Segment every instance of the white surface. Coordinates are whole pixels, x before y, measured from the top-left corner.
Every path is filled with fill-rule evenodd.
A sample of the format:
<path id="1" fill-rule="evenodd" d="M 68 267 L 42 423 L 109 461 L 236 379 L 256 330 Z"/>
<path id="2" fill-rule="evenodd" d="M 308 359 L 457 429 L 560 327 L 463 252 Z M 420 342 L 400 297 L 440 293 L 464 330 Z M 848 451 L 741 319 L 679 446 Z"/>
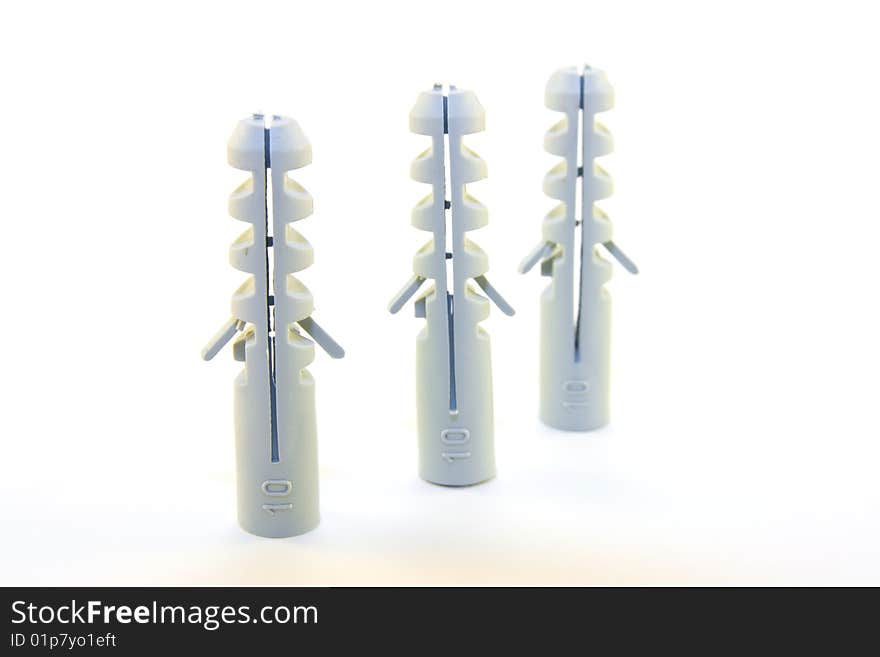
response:
<path id="1" fill-rule="evenodd" d="M 4 183 L 3 450 L 0 465 L 0 584 L 296 583 L 880 582 L 880 422 L 878 418 L 880 226 L 876 16 L 862 3 L 736 3 L 722 9 L 698 3 L 562 3 L 529 8 L 450 1 L 428 22 L 412 3 L 308 4 L 101 5 L 8 6 L 0 25 L 4 78 L 0 166 Z M 226 248 L 241 227 L 226 215 L 226 195 L 241 179 L 225 162 L 225 142 L 233 122 L 259 108 L 295 115 L 313 143 L 316 161 L 297 177 L 317 200 L 308 235 L 318 258 L 302 277 L 319 303 L 316 312 L 348 352 L 345 360 L 316 359 L 322 525 L 303 537 L 273 542 L 243 534 L 235 522 L 231 381 L 240 366 L 226 354 L 206 365 L 198 351 L 222 319 L 240 274 L 226 265 Z M 491 166 L 479 195 L 492 214 L 479 239 L 492 253 L 492 281 L 519 311 L 515 318 L 492 314 L 498 478 L 485 486 L 452 491 L 422 483 L 416 475 L 413 322 L 389 316 L 385 305 L 424 236 L 406 226 L 411 207 L 425 190 L 407 178 L 409 162 L 424 142 L 408 132 L 407 114 L 418 92 L 437 80 L 476 90 L 487 112 L 487 131 L 468 142 Z M 641 267 L 640 277 L 615 277 L 611 426 L 588 437 L 555 433 L 537 425 L 537 295 L 547 282 L 514 272 L 549 206 L 539 181 L 554 159 L 542 151 L 542 133 L 555 115 L 543 107 L 543 84 L 553 69 L 583 61 L 607 70 L 616 88 L 616 108 L 605 117 L 615 136 L 615 195 L 607 201 L 617 237 Z M 439 47 L 454 31 L 456 48 Z"/>

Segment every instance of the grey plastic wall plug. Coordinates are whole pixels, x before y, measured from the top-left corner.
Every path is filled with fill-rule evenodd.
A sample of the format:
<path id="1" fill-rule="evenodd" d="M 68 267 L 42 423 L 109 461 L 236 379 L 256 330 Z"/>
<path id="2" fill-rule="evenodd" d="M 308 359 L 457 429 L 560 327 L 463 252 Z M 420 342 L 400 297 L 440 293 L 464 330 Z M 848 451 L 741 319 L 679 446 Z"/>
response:
<path id="1" fill-rule="evenodd" d="M 473 92 L 435 85 L 433 89 L 420 95 L 409 117 L 411 132 L 430 137 L 431 145 L 411 165 L 411 178 L 431 186 L 431 192 L 412 210 L 412 224 L 417 228 L 432 233 L 432 237 L 413 259 L 414 275 L 388 305 L 391 313 L 396 313 L 431 278 L 432 284 L 415 302 L 415 316 L 427 320 L 416 341 L 416 379 L 420 476 L 429 482 L 450 486 L 464 486 L 482 482 L 495 476 L 493 400 L 489 334 L 478 324 L 489 316 L 489 298 L 508 316 L 515 312 L 487 280 L 488 256 L 465 234 L 488 224 L 488 209 L 468 193 L 465 185 L 487 177 L 486 163 L 462 144 L 462 136 L 484 130 L 485 112 Z M 474 290 L 471 280 L 481 288 L 486 297 Z"/>
<path id="2" fill-rule="evenodd" d="M 292 274 L 312 265 L 314 257 L 310 243 L 290 225 L 312 214 L 313 198 L 286 173 L 311 163 L 311 146 L 297 123 L 289 118 L 256 114 L 239 122 L 228 143 L 228 164 L 252 174 L 229 198 L 229 213 L 233 218 L 251 224 L 230 247 L 229 260 L 233 267 L 251 275 L 232 297 L 232 315 L 205 347 L 201 356 L 208 361 L 234 336 L 233 357 L 246 365 L 234 381 L 234 400 L 238 522 L 244 530 L 263 537 L 289 537 L 309 531 L 319 524 L 318 467 L 314 380 L 306 368 L 314 359 L 314 340 L 333 358 L 341 358 L 345 351 L 312 319 L 313 301 L 310 291 Z"/>
<path id="3" fill-rule="evenodd" d="M 552 75 L 545 89 L 545 103 L 548 108 L 565 114 L 544 136 L 545 151 L 564 158 L 545 175 L 543 186 L 545 194 L 561 202 L 544 218 L 541 243 L 521 262 L 519 272 L 526 273 L 540 261 L 542 275 L 552 277 L 541 297 L 540 378 L 540 418 L 548 426 L 569 431 L 584 431 L 601 427 L 609 421 L 611 298 L 604 286 L 611 276 L 611 264 L 600 255 L 600 244 L 629 272 L 637 274 L 637 268 L 612 240 L 612 226 L 608 217 L 595 203 L 612 195 L 612 179 L 594 160 L 613 151 L 613 140 L 607 129 L 594 119 L 596 114 L 611 109 L 614 101 L 613 90 L 604 72 L 587 66 L 580 72 L 573 67 L 560 70 Z"/>

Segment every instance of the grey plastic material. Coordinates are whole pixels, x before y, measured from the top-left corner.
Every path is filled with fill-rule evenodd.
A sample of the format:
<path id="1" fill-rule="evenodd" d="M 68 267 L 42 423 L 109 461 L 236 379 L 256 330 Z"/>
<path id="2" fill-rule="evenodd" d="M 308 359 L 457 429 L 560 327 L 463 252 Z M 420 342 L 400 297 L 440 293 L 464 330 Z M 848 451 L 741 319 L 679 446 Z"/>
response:
<path id="1" fill-rule="evenodd" d="M 395 314 L 428 278 L 433 284 L 415 302 L 415 315 L 427 320 L 417 338 L 416 378 L 420 476 L 430 482 L 454 487 L 479 483 L 495 476 L 493 401 L 489 334 L 478 324 L 489 314 L 489 300 L 474 290 L 473 279 L 507 315 L 514 312 L 485 278 L 489 257 L 465 234 L 488 224 L 488 209 L 467 193 L 466 184 L 486 178 L 486 163 L 461 143 L 464 135 L 484 130 L 484 111 L 473 92 L 435 86 L 433 90 L 421 94 L 409 116 L 411 131 L 431 138 L 431 146 L 412 163 L 411 172 L 413 179 L 431 186 L 431 193 L 413 208 L 412 225 L 433 235 L 417 253 L 413 262 L 414 275 L 388 305 Z"/>
<path id="2" fill-rule="evenodd" d="M 312 319 L 313 299 L 307 288 L 292 274 L 313 264 L 312 245 L 290 225 L 312 214 L 312 197 L 286 173 L 311 162 L 311 146 L 296 122 L 284 117 L 255 115 L 239 123 L 228 143 L 228 163 L 252 174 L 229 198 L 229 214 L 251 225 L 230 247 L 229 258 L 232 266 L 251 275 L 232 297 L 232 316 L 203 350 L 203 357 L 210 360 L 236 332 L 242 331 L 233 344 L 233 356 L 246 364 L 234 383 L 238 521 L 247 532 L 266 537 L 287 537 L 307 532 L 319 524 L 318 472 L 314 380 L 306 368 L 314 358 L 314 343 L 300 333 L 300 327 L 336 359 L 345 353 Z"/>
<path id="3" fill-rule="evenodd" d="M 606 214 L 594 204 L 612 194 L 612 179 L 594 160 L 613 151 L 612 135 L 594 117 L 613 106 L 613 91 L 603 71 L 586 66 L 581 73 L 572 67 L 555 72 L 546 86 L 545 103 L 548 108 L 564 113 L 564 117 L 547 132 L 544 139 L 545 151 L 563 158 L 544 178 L 544 193 L 561 202 L 544 218 L 541 243 L 521 262 L 520 271 L 524 274 L 540 261 L 542 274 L 552 278 L 541 297 L 540 381 L 540 417 L 547 425 L 564 430 L 583 431 L 601 427 L 609 421 L 611 299 L 604 286 L 611 276 L 611 266 L 596 249 L 601 244 L 629 271 L 636 274 L 637 268 L 612 240 L 612 225 Z M 582 181 L 580 199 L 576 191 L 579 177 Z M 579 245 L 577 237 L 578 227 L 581 233 Z"/>

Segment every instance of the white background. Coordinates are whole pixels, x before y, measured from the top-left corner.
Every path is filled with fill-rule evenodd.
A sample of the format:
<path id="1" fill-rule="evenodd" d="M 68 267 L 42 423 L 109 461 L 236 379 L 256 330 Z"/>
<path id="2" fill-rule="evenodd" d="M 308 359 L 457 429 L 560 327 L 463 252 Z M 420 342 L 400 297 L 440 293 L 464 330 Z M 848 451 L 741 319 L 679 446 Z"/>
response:
<path id="1" fill-rule="evenodd" d="M 878 418 L 880 239 L 877 18 L 869 3 L 752 2 L 373 2 L 5 3 L 0 16 L 2 217 L 2 452 L 0 456 L 0 584 L 161 584 L 871 583 L 880 585 L 880 422 Z M 228 315 L 229 296 L 244 276 L 227 265 L 227 246 L 244 227 L 226 215 L 226 196 L 244 177 L 225 163 L 225 142 L 237 120 L 256 109 L 295 116 L 313 143 L 314 164 L 293 174 L 315 197 L 315 215 L 297 226 L 316 247 L 316 264 L 301 275 L 316 297 L 316 318 L 348 349 L 345 361 L 319 354 L 311 369 L 317 380 L 323 523 L 309 535 L 277 542 L 246 535 L 235 526 L 231 383 L 239 367 L 228 351 L 207 365 L 198 358 L 201 346 Z M 490 209 L 490 226 L 472 236 L 490 254 L 490 278 L 519 312 L 511 319 L 494 310 L 485 325 L 493 339 L 498 478 L 463 491 L 433 487 L 415 475 L 414 339 L 420 324 L 408 310 L 392 318 L 385 304 L 411 273 L 411 255 L 427 237 L 409 225 L 409 211 L 425 189 L 408 178 L 409 162 L 427 143 L 408 131 L 408 113 L 418 93 L 436 81 L 475 90 L 487 112 L 487 131 L 467 142 L 489 162 L 489 178 L 470 188 Z M 540 192 L 542 175 L 555 161 L 542 150 L 542 134 L 558 117 L 543 107 L 543 83 L 556 68 L 586 63 L 606 70 L 617 91 L 617 108 L 602 118 L 615 134 L 617 151 L 604 163 L 616 180 L 616 195 L 604 204 L 615 223 L 617 241 L 642 267 L 635 279 L 618 268 L 614 279 L 613 420 L 608 429 L 583 435 L 552 432 L 537 423 L 538 295 L 548 279 L 515 274 L 516 264 L 539 239 L 541 218 L 554 204 Z"/>

